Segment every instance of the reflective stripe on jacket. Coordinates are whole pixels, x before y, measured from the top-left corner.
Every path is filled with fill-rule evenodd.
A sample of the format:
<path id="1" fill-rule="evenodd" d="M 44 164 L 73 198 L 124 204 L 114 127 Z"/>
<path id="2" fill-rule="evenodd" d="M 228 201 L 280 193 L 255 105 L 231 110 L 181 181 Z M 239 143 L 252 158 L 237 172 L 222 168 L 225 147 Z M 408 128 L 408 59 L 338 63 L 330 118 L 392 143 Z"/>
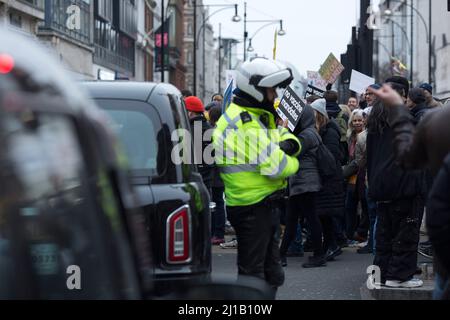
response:
<path id="1" fill-rule="evenodd" d="M 287 187 L 287 178 L 297 173 L 299 169 L 299 163 L 296 157 L 300 154 L 301 146 L 300 141 L 285 128 L 277 128 L 272 114 L 262 109 L 243 107 L 232 104 L 218 122 L 213 138 L 217 166 L 221 169 L 221 176 L 224 181 L 227 207 L 249 206 L 260 202 L 274 193 Z M 280 149 L 279 143 L 291 139 L 299 144 L 298 153 L 293 156 L 289 156 Z"/>

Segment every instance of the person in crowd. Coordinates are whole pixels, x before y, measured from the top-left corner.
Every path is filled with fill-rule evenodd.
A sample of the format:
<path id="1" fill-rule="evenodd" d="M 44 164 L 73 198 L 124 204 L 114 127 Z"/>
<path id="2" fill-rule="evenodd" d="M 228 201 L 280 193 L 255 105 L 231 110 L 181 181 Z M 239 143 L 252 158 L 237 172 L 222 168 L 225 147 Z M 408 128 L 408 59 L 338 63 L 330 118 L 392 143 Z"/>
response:
<path id="1" fill-rule="evenodd" d="M 196 149 L 194 153 L 195 157 L 195 162 L 198 166 L 199 173 L 202 175 L 203 181 L 210 193 L 211 191 L 212 173 L 214 165 L 207 164 L 204 160 L 203 155 L 204 151 L 211 143 L 211 141 L 204 141 L 205 133 L 212 128 L 205 116 L 205 108 L 201 100 L 197 97 L 193 96 L 188 96 L 190 97 L 185 98 L 185 103 L 188 113 L 192 130 L 194 132 L 196 126 L 200 126 L 202 131 L 202 150 L 197 150 Z M 198 154 L 199 151 L 203 153 Z M 200 137 L 194 137 L 198 139 Z"/>
<path id="2" fill-rule="evenodd" d="M 186 89 L 181 91 L 183 97 L 185 98 L 193 96 L 192 92 L 190 90 Z"/>
<path id="3" fill-rule="evenodd" d="M 212 216 L 211 227 L 212 225 L 212 245 L 220 245 L 225 243 L 225 236 L 226 216 L 224 196 L 225 189 L 224 184 L 220 176 L 220 172 L 218 167 L 214 167 L 212 174 L 212 178 L 211 191 L 212 201 L 216 204 L 216 208 Z M 222 115 L 222 110 L 221 106 L 216 105 L 209 110 L 209 119 L 210 125 L 216 129 L 217 123 Z"/>
<path id="4" fill-rule="evenodd" d="M 310 95 L 312 96 L 308 96 L 306 99 L 307 104 L 311 105 L 311 104 L 315 102 L 315 101 L 320 99 L 320 97 L 316 95 Z"/>
<path id="5" fill-rule="evenodd" d="M 327 91 L 324 96 L 326 103 L 327 112 L 330 119 L 334 119 L 338 124 L 340 128 L 341 136 L 341 148 L 346 157 L 344 160 L 344 164 L 348 162 L 347 151 L 348 147 L 347 140 L 347 135 L 349 118 L 344 111 L 343 112 L 338 103 L 338 95 L 336 91 Z"/>
<path id="6" fill-rule="evenodd" d="M 347 105 L 351 112 L 352 112 L 357 109 L 359 108 L 359 103 L 357 98 L 355 97 L 350 97 L 348 101 Z"/>
<path id="7" fill-rule="evenodd" d="M 423 92 L 425 95 L 426 99 L 426 103 L 427 107 L 432 109 L 437 107 L 441 107 L 444 106 L 433 97 L 433 86 L 427 83 L 422 83 L 419 88 L 423 90 Z"/>
<path id="8" fill-rule="evenodd" d="M 368 121 L 367 150 L 367 164 L 370 198 L 377 202 L 376 253 L 374 264 L 381 268 L 381 282 L 390 287 L 396 288 L 403 287 L 407 288 L 422 287 L 423 281 L 414 278 L 417 268 L 417 250 L 419 239 L 419 233 L 420 223 L 418 218 L 424 211 L 423 190 L 423 173 L 411 172 L 406 170 L 399 165 L 394 153 L 394 132 L 388 121 L 389 110 L 383 103 L 374 107 Z M 392 77 L 386 80 L 386 84 L 398 92 L 405 104 L 410 89 L 408 80 L 402 77 Z M 375 89 L 368 90 L 373 93 Z"/>
<path id="9" fill-rule="evenodd" d="M 293 81 L 292 71 L 277 61 L 262 58 L 258 58 L 243 63 L 237 72 L 236 83 L 238 90 L 231 104 L 218 122 L 213 137 L 217 165 L 221 168 L 221 177 L 224 183 L 228 218 L 236 232 L 238 247 L 238 265 L 239 275 L 255 277 L 265 280 L 272 288 L 275 296 L 277 290 L 284 282 L 284 272 L 280 262 L 279 239 L 280 218 L 277 214 L 278 202 L 284 198 L 287 185 L 287 178 L 299 172 L 299 162 L 297 158 L 303 148 L 297 137 L 284 128 L 276 128 L 276 112 L 274 106 L 278 88 L 285 88 Z M 240 135 L 255 140 L 248 143 L 248 148 L 234 143 Z"/>
<path id="10" fill-rule="evenodd" d="M 216 102 L 222 104 L 224 99 L 223 95 L 218 93 L 214 95 L 213 94 L 211 101 L 212 102 Z"/>
<path id="11" fill-rule="evenodd" d="M 421 121 L 424 116 L 429 110 L 429 108 L 426 103 L 427 103 L 427 99 L 423 89 L 417 88 L 413 88 L 409 93 L 406 105 L 409 109 L 412 116 L 416 125 Z"/>
<path id="12" fill-rule="evenodd" d="M 357 109 L 352 114 L 349 123 L 349 129 L 347 135 L 348 139 L 350 163 L 345 167 L 343 176 L 347 182 L 348 180 L 346 198 L 346 232 L 347 238 L 351 241 L 353 240 L 361 243 L 366 241 L 369 227 L 369 223 L 365 184 L 366 176 L 364 168 L 361 168 L 361 155 L 357 156 L 357 149 L 358 139 L 360 134 L 365 134 L 365 114 L 363 110 Z M 362 212 L 361 219 L 358 220 L 358 204 L 361 203 Z M 360 141 L 360 148 L 365 148 L 361 144 L 364 138 Z"/>
<path id="13" fill-rule="evenodd" d="M 320 219 L 323 231 L 323 236 L 324 242 L 323 246 L 326 253 L 326 260 L 331 261 L 343 253 L 342 248 L 338 245 L 334 228 L 333 217 L 343 217 L 345 208 L 345 192 L 343 184 L 343 174 L 341 164 L 343 157 L 340 147 L 340 140 L 341 138 L 339 126 L 333 119 L 329 119 L 326 109 L 326 99 L 321 99 L 314 102 L 311 106 L 315 111 L 316 125 L 316 129 L 321 137 L 324 146 L 330 151 L 334 158 L 336 165 L 336 169 L 333 175 L 326 177 L 322 177 L 322 188 L 317 197 L 316 212 Z"/>
<path id="14" fill-rule="evenodd" d="M 303 111 L 301 122 L 296 129 L 295 134 L 301 142 L 304 147 L 299 157 L 299 161 L 302 169 L 293 177 L 289 178 L 289 197 L 286 224 L 286 229 L 280 249 L 281 257 L 283 266 L 287 266 L 286 254 L 290 245 L 296 234 L 299 218 L 304 217 L 307 223 L 313 248 L 313 256 L 302 266 L 305 268 L 321 267 L 326 265 L 325 253 L 323 251 L 322 239 L 323 235 L 321 224 L 316 211 L 317 194 L 321 189 L 321 183 L 317 163 L 317 148 L 321 142 L 318 134 L 315 128 L 315 118 L 313 109 L 307 104 Z"/>
<path id="15" fill-rule="evenodd" d="M 434 259 L 436 278 L 434 299 L 450 299 L 450 232 L 450 198 L 447 193 L 450 188 L 450 127 L 448 123 L 450 119 L 450 108 L 439 109 L 426 115 L 420 123 L 416 126 L 410 112 L 405 108 L 403 98 L 388 85 L 379 90 L 372 90 L 389 110 L 388 122 L 394 133 L 393 139 L 394 151 L 397 159 L 404 168 L 411 170 L 416 169 L 429 168 L 431 173 L 435 177 L 433 187 L 429 195 L 427 203 L 427 225 L 428 233 L 434 249 Z"/>
<path id="16" fill-rule="evenodd" d="M 377 102 L 377 100 L 375 96 L 371 91 L 367 90 L 366 91 L 364 97 L 365 97 L 366 107 L 364 108 L 364 112 L 368 118 L 374 106 Z M 382 87 L 378 84 L 374 84 L 369 87 L 369 88 L 378 89 Z"/>

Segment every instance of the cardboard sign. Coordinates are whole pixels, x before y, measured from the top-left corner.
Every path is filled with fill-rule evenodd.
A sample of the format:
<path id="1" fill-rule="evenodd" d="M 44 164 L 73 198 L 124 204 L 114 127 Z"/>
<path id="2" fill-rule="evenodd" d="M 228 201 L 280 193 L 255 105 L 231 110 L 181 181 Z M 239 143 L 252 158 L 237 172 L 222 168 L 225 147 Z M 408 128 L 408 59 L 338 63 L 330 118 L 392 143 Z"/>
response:
<path id="1" fill-rule="evenodd" d="M 307 77 L 308 85 L 315 88 L 325 91 L 328 84 L 320 75 L 319 72 L 313 71 L 307 71 Z"/>
<path id="2" fill-rule="evenodd" d="M 349 88 L 350 90 L 355 92 L 359 94 L 365 93 L 366 89 L 370 86 L 374 84 L 375 84 L 375 79 L 370 77 L 355 70 L 352 70 L 351 80 Z"/>
<path id="3" fill-rule="evenodd" d="M 303 111 L 306 106 L 302 99 L 297 95 L 291 87 L 288 87 L 285 91 L 278 107 L 277 112 L 280 117 L 284 121 L 288 120 L 288 126 L 292 133 L 294 132 L 301 119 Z"/>
<path id="4" fill-rule="evenodd" d="M 333 54 L 331 53 L 326 60 L 322 66 L 319 71 L 320 76 L 329 84 L 334 84 L 339 76 L 345 69 L 345 68 Z"/>

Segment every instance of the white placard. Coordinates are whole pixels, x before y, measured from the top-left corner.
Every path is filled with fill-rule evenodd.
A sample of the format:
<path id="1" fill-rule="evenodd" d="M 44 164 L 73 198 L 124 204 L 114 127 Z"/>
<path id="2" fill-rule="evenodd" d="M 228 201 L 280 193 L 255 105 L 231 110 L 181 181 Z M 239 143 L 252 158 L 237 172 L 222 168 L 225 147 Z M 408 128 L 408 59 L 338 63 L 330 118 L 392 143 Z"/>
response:
<path id="1" fill-rule="evenodd" d="M 355 70 L 352 70 L 351 80 L 349 89 L 359 94 L 361 94 L 365 92 L 369 86 L 375 84 L 375 79 L 370 77 Z"/>

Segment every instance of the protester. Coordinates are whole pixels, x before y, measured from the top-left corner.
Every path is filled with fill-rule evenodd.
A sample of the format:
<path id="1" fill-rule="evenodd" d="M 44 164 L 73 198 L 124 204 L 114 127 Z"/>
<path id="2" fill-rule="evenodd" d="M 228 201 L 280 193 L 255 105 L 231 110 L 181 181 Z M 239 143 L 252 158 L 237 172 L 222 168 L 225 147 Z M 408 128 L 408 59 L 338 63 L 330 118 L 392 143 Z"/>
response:
<path id="1" fill-rule="evenodd" d="M 330 151 L 333 156 L 336 166 L 336 170 L 332 176 L 322 177 L 322 188 L 317 196 L 316 212 L 320 219 L 323 230 L 323 235 L 324 241 L 323 246 L 326 253 L 326 260 L 331 261 L 343 253 L 341 247 L 337 245 L 336 233 L 334 228 L 333 217 L 343 217 L 345 208 L 345 195 L 343 183 L 343 175 L 341 163 L 343 156 L 340 147 L 340 139 L 341 139 L 339 127 L 335 120 L 330 120 L 326 110 L 326 100 L 322 99 L 315 102 L 310 106 L 315 110 L 316 124 L 316 128 L 320 135 L 324 146 Z"/>
<path id="2" fill-rule="evenodd" d="M 193 96 L 192 92 L 190 90 L 186 89 L 181 91 L 183 97 L 185 98 Z"/>
<path id="3" fill-rule="evenodd" d="M 350 97 L 348 101 L 347 105 L 351 112 L 352 112 L 359 107 L 359 103 L 357 98 L 355 97 Z"/>
<path id="4" fill-rule="evenodd" d="M 415 88 L 410 91 L 408 97 L 406 105 L 410 110 L 412 117 L 413 115 L 414 123 L 417 125 L 423 117 L 429 110 L 429 107 L 427 107 L 426 102 L 426 96 L 423 90 L 419 88 Z"/>
<path id="5" fill-rule="evenodd" d="M 225 243 L 225 234 L 226 216 L 224 196 L 225 189 L 224 184 L 220 176 L 220 171 L 218 167 L 214 167 L 212 174 L 212 178 L 211 191 L 212 201 L 216 204 L 216 208 L 212 216 L 211 224 L 212 228 L 212 245 L 220 245 Z M 221 106 L 213 106 L 209 111 L 209 117 L 210 125 L 216 129 L 217 123 L 222 115 L 222 110 Z"/>
<path id="6" fill-rule="evenodd" d="M 315 95 L 310 95 L 312 96 L 308 96 L 306 99 L 307 104 L 311 105 L 311 104 L 317 100 L 321 99 L 320 98 L 319 96 Z"/>
<path id="7" fill-rule="evenodd" d="M 393 142 L 394 132 L 388 121 L 389 109 L 382 104 L 378 104 L 373 109 L 368 122 L 367 149 L 367 162 L 369 185 L 369 193 L 372 200 L 377 201 L 376 254 L 374 264 L 381 268 L 381 280 L 386 286 L 396 288 L 400 287 L 411 288 L 423 286 L 423 281 L 414 278 L 417 268 L 417 248 L 419 240 L 419 224 L 418 217 L 423 211 L 423 177 L 422 173 L 409 172 L 402 168 L 395 159 Z M 385 82 L 400 94 L 404 103 L 409 93 L 409 83 L 407 79 L 400 77 L 391 77 Z"/>
<path id="8" fill-rule="evenodd" d="M 349 117 L 343 112 L 338 103 L 338 96 L 337 92 L 333 91 L 327 91 L 324 96 L 326 103 L 327 112 L 330 119 L 334 119 L 338 124 L 340 128 L 341 138 L 341 150 L 345 156 L 344 163 L 348 163 L 347 149 L 348 151 L 347 136 Z"/>
<path id="9" fill-rule="evenodd" d="M 426 99 L 426 103 L 427 107 L 432 109 L 438 107 L 442 107 L 442 104 L 436 100 L 433 96 L 433 86 L 427 83 L 422 83 L 419 88 L 423 90 L 423 92 L 425 95 Z"/>
<path id="10" fill-rule="evenodd" d="M 366 107 L 364 108 L 364 112 L 368 118 L 369 115 L 370 117 L 370 114 L 374 106 L 377 102 L 377 100 L 375 96 L 371 91 L 367 90 L 366 89 L 365 97 Z M 378 84 L 373 84 L 375 85 L 371 85 L 369 88 L 378 89 L 382 87 Z"/>
<path id="11" fill-rule="evenodd" d="M 197 97 L 193 96 L 188 96 L 190 97 L 185 98 L 185 103 L 188 113 L 192 130 L 193 133 L 196 126 L 200 126 L 202 131 L 202 150 L 195 150 L 195 152 L 201 151 L 201 154 L 195 153 L 195 158 L 198 169 L 209 192 L 211 192 L 212 173 L 214 166 L 205 162 L 203 155 L 205 150 L 211 143 L 211 141 L 205 141 L 204 137 L 206 132 L 212 128 L 208 122 L 205 116 L 205 108 L 201 100 Z"/>
<path id="12" fill-rule="evenodd" d="M 447 299 L 449 299 L 450 259 L 450 206 L 450 198 L 447 193 L 450 188 L 450 155 L 450 128 L 448 124 L 450 120 L 450 108 L 446 108 L 427 114 L 417 127 L 416 127 L 399 94 L 386 85 L 380 90 L 371 90 L 382 100 L 384 104 L 390 108 L 388 121 L 394 132 L 394 151 L 397 159 L 406 169 L 430 168 L 431 172 L 435 177 L 435 181 L 427 202 L 427 227 L 429 236 L 434 248 L 435 254 L 434 260 L 436 277 L 436 286 L 434 298 L 439 299 L 445 298 L 443 293 L 447 290 Z"/>
<path id="13" fill-rule="evenodd" d="M 367 239 L 367 234 L 369 227 L 369 222 L 367 205 L 365 184 L 366 176 L 364 168 L 361 167 L 361 155 L 357 158 L 357 148 L 358 136 L 365 133 L 365 113 L 361 110 L 357 109 L 352 114 L 349 123 L 349 129 L 347 134 L 349 149 L 349 157 L 350 163 L 345 167 L 343 175 L 345 180 L 348 181 L 346 197 L 346 233 L 347 237 L 350 241 L 354 240 L 358 242 L 365 242 Z M 361 204 L 362 212 L 361 219 L 358 220 L 358 204 Z"/>
<path id="14" fill-rule="evenodd" d="M 302 149 L 299 140 L 285 128 L 277 130 L 275 122 L 276 114 L 274 103 L 277 97 L 276 89 L 290 84 L 293 80 L 292 71 L 277 61 L 259 58 L 244 62 L 237 72 L 236 84 L 238 89 L 232 103 L 220 119 L 214 132 L 214 145 L 216 152 L 216 161 L 221 169 L 221 177 L 225 185 L 226 202 L 228 218 L 236 232 L 238 245 L 238 267 L 240 275 L 257 277 L 263 279 L 272 287 L 275 294 L 278 287 L 284 283 L 284 272 L 280 262 L 279 239 L 280 219 L 277 215 L 278 201 L 284 198 L 288 177 L 298 173 L 299 163 L 296 157 Z M 243 148 L 233 141 L 237 140 L 239 135 L 256 139 L 248 144 L 249 148 Z"/>
<path id="15" fill-rule="evenodd" d="M 299 157 L 299 161 L 301 164 L 301 170 L 294 176 L 289 179 L 289 194 L 288 211 L 286 225 L 286 229 L 280 250 L 283 267 L 287 265 L 286 256 L 289 247 L 295 236 L 300 216 L 306 219 L 314 254 L 307 262 L 303 264 L 303 268 L 309 268 L 320 267 L 326 265 L 325 254 L 323 251 L 322 239 L 323 235 L 321 224 L 316 212 L 316 201 L 317 192 L 321 190 L 321 186 L 320 177 L 317 164 L 317 148 L 321 142 L 318 134 L 315 128 L 315 118 L 313 109 L 307 104 L 303 111 L 301 122 L 296 130 L 295 134 L 302 143 L 303 149 Z"/>
<path id="16" fill-rule="evenodd" d="M 222 104 L 224 99 L 223 95 L 221 94 L 217 94 L 213 95 L 213 96 L 211 100 L 211 102 L 216 102 Z"/>

